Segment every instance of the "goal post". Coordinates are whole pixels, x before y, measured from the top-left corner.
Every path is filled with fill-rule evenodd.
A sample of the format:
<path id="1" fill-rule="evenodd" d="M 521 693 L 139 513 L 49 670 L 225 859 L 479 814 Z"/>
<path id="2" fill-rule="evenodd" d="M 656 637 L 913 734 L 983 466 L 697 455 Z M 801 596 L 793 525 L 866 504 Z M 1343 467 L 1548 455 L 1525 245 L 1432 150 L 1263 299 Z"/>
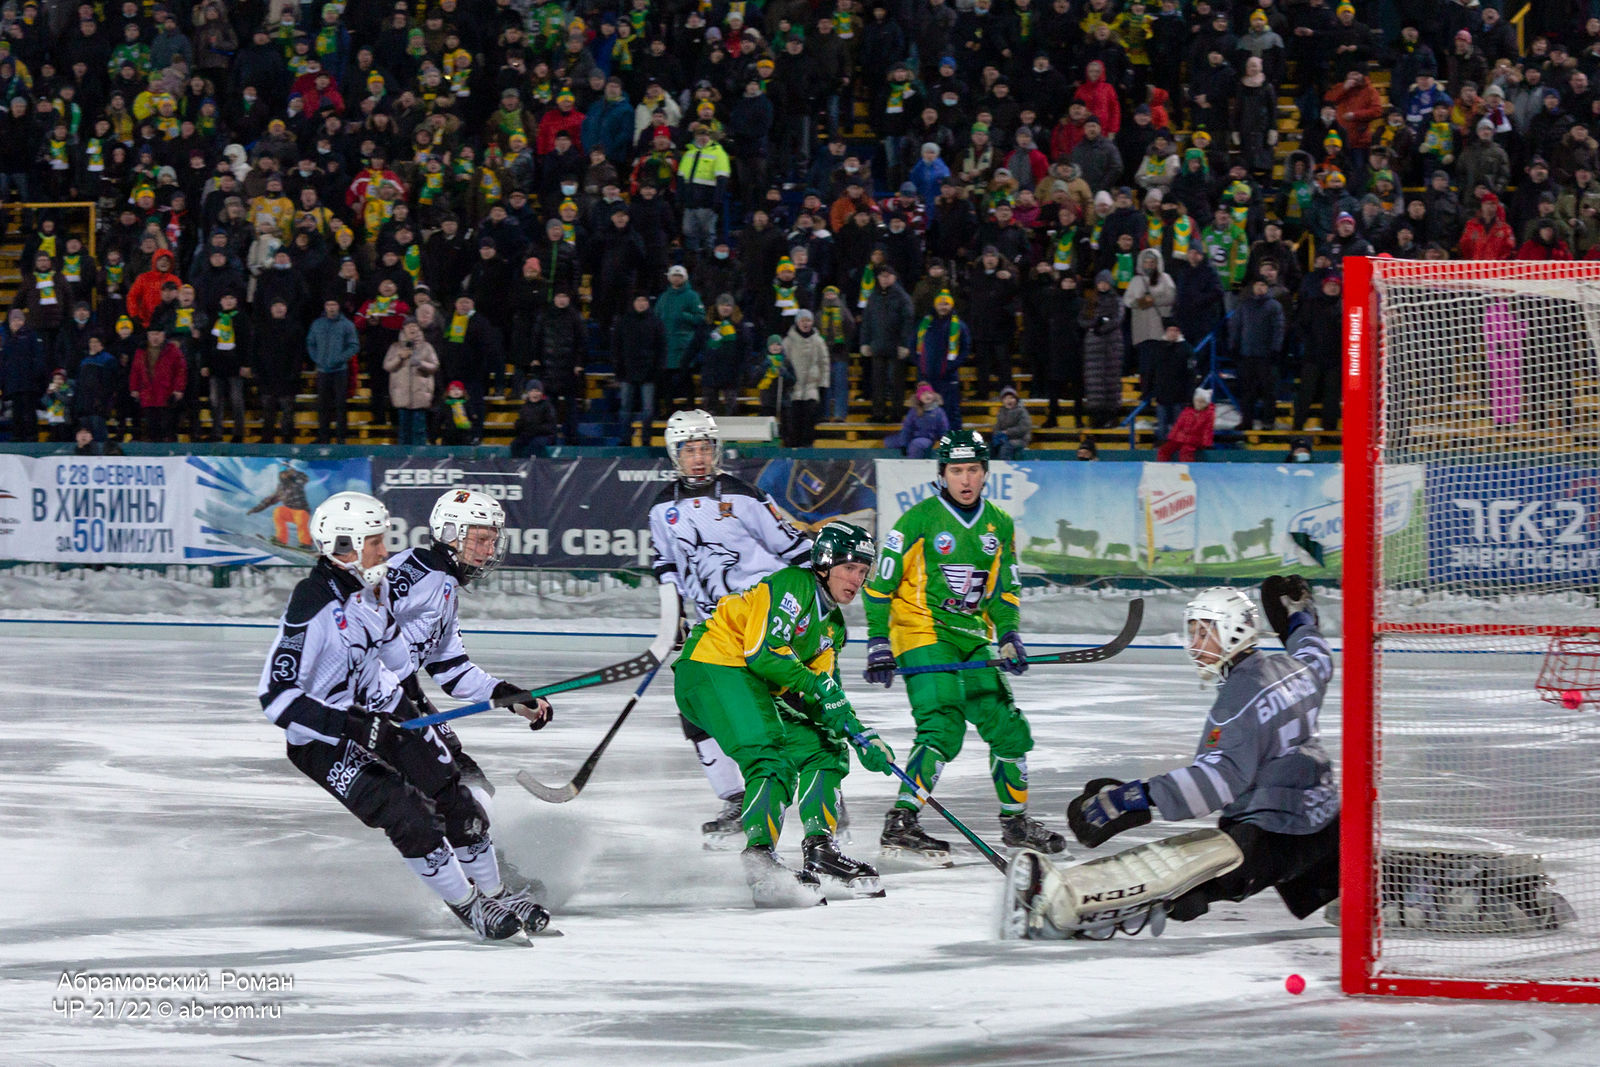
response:
<path id="1" fill-rule="evenodd" d="M 1600 262 L 1416 261 L 1355 257 L 1344 260 L 1344 493 L 1341 973 L 1345 993 L 1600 1003 Z"/>

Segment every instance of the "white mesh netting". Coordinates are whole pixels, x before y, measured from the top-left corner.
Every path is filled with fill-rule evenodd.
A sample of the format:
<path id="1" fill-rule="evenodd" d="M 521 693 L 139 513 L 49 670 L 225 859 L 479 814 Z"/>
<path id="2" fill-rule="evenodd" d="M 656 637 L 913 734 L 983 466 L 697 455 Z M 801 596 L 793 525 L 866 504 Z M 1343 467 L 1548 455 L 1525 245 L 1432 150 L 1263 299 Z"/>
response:
<path id="1" fill-rule="evenodd" d="M 1600 708 L 1540 679 L 1553 641 L 1600 632 L 1600 264 L 1378 262 L 1373 266 L 1380 311 L 1377 441 L 1379 460 L 1375 604 L 1376 835 L 1381 933 L 1376 954 L 1380 974 L 1397 977 L 1600 983 Z"/>

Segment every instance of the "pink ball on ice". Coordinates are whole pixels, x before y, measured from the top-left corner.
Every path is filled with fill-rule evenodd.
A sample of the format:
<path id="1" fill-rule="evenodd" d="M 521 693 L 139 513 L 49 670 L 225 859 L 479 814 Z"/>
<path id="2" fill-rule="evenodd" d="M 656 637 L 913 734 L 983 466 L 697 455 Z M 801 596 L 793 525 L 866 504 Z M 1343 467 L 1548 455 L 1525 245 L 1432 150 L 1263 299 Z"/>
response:
<path id="1" fill-rule="evenodd" d="M 1301 994 L 1306 987 L 1306 982 L 1304 978 L 1297 974 L 1292 974 L 1285 979 L 1285 988 L 1290 994 L 1297 995 Z"/>
<path id="2" fill-rule="evenodd" d="M 1563 707 L 1569 710 L 1575 710 L 1582 704 L 1583 698 L 1581 693 L 1577 690 L 1566 690 L 1561 693 L 1561 702 Z"/>

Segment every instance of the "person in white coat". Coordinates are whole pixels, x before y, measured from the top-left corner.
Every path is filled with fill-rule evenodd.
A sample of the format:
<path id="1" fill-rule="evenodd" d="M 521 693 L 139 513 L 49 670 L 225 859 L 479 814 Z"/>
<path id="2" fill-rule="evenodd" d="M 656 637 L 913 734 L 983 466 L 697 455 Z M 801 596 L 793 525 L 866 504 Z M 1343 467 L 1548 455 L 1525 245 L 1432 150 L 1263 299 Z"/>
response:
<path id="1" fill-rule="evenodd" d="M 822 390 L 829 386 L 830 360 L 827 344 L 816 330 L 813 313 L 802 308 L 796 315 L 794 324 L 783 339 L 784 358 L 795 378 L 791 394 L 791 407 L 785 444 L 789 447 L 809 447 L 814 444 Z"/>
<path id="2" fill-rule="evenodd" d="M 1138 267 L 1124 294 L 1123 301 L 1130 313 L 1131 338 L 1138 367 L 1142 395 L 1149 394 L 1152 366 L 1156 353 L 1156 346 L 1163 340 L 1166 323 L 1172 316 L 1177 294 L 1175 280 L 1165 271 L 1160 252 L 1154 249 L 1145 249 L 1139 256 Z"/>

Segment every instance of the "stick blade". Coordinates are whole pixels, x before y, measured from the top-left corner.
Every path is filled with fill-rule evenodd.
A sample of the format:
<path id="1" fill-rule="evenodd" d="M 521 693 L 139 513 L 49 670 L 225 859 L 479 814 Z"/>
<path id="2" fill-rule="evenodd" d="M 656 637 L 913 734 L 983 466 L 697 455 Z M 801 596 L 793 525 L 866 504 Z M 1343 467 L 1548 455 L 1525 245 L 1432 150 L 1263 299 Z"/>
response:
<path id="1" fill-rule="evenodd" d="M 524 769 L 517 772 L 515 778 L 518 783 L 530 793 L 540 799 L 553 804 L 567 803 L 577 797 L 579 790 L 572 782 L 558 787 L 547 786 L 535 779 L 528 770 Z"/>

